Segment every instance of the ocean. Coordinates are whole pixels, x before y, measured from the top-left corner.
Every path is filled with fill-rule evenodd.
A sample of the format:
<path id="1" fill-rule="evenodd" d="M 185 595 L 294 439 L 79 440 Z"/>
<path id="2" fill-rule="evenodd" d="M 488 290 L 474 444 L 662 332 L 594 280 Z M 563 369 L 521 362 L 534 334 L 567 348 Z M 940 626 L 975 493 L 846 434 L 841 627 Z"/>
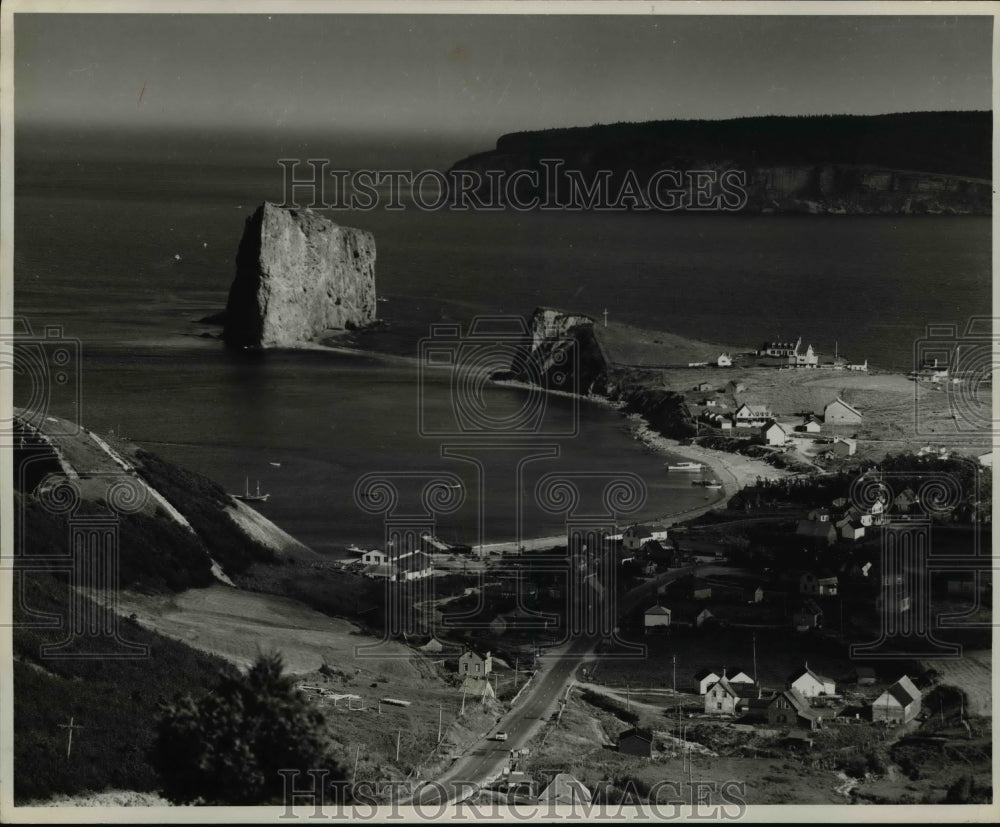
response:
<path id="1" fill-rule="evenodd" d="M 577 518 L 600 511 L 600 484 L 617 475 L 636 474 L 646 482 L 645 505 L 621 521 L 704 504 L 716 496 L 664 472 L 664 459 L 635 440 L 625 418 L 605 406 L 503 386 L 483 390 L 490 411 L 515 411 L 527 404 L 545 406 L 543 431 L 524 434 L 517 450 L 482 447 L 490 437 L 471 432 L 448 438 L 419 433 L 420 405 L 431 419 L 448 417 L 454 393 L 446 375 L 419 376 L 419 342 L 437 321 L 467 323 L 480 314 L 528 314 L 538 305 L 557 306 L 680 334 L 732 346 L 754 347 L 764 340 L 804 338 L 825 356 L 834 352 L 887 369 L 907 371 L 927 324 L 957 324 L 991 311 L 991 221 L 985 217 L 756 217 L 700 214 L 490 213 L 408 210 L 330 213 L 334 220 L 375 233 L 380 314 L 391 326 L 383 339 L 396 354 L 289 351 L 253 356 L 228 351 L 196 320 L 224 308 L 244 220 L 263 199 L 282 201 L 281 169 L 217 164 L 67 163 L 19 162 L 15 220 L 15 314 L 27 320 L 38 337 L 51 325 L 80 342 L 78 404 L 65 393 L 53 402 L 53 413 L 78 418 L 98 433 L 116 432 L 237 492 L 247 479 L 273 495 L 259 510 L 318 551 L 379 543 L 385 535 L 382 516 L 364 513 L 354 498 L 355 483 L 367 473 L 394 474 L 407 493 L 430 471 L 457 473 L 469 496 L 455 512 L 437 517 L 436 530 L 445 541 L 513 540 L 519 519 L 521 536 L 549 536 L 565 529 L 565 515 L 540 505 L 535 485 L 552 472 L 586 480 Z M 452 453 L 478 453 L 487 470 L 484 495 L 474 462 L 442 455 L 443 446 L 460 444 Z M 517 451 L 546 453 L 515 473 Z"/>

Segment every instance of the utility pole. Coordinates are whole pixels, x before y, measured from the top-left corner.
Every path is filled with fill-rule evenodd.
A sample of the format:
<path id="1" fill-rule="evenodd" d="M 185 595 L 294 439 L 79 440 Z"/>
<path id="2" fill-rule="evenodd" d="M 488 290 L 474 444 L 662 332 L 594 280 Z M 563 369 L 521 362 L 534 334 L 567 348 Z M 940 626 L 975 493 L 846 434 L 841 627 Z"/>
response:
<path id="1" fill-rule="evenodd" d="M 462 696 L 461 707 L 459 715 L 461 716 L 464 712 L 466 692 L 466 691 L 463 687 L 463 692 Z"/>
<path id="2" fill-rule="evenodd" d="M 604 327 L 607 328 L 608 324 L 607 325 L 608 315 L 608 310 L 605 308 L 603 312 L 604 320 Z"/>
<path id="3" fill-rule="evenodd" d="M 756 634 L 752 633 L 753 653 L 754 682 L 756 685 L 758 682 L 757 670 L 756 653 Z"/>
<path id="4" fill-rule="evenodd" d="M 357 748 L 356 754 L 356 758 L 354 768 L 354 775 L 356 779 L 357 770 L 360 756 L 360 750 L 362 746 L 360 743 Z"/>
<path id="5" fill-rule="evenodd" d="M 442 737 L 443 710 L 443 704 L 439 703 L 439 722 L 437 743 L 440 744 Z"/>
<path id="6" fill-rule="evenodd" d="M 397 764 L 399 762 L 399 758 L 401 741 L 401 729 L 397 731 L 396 760 Z"/>
<path id="7" fill-rule="evenodd" d="M 66 758 L 69 760 L 71 753 L 73 734 L 73 729 L 80 729 L 85 728 L 81 725 L 74 725 L 74 716 L 71 716 L 69 724 L 59 724 L 60 728 L 64 728 L 68 730 L 68 736 Z"/>
<path id="8" fill-rule="evenodd" d="M 518 672 L 519 658 L 517 655 L 515 658 L 515 667 L 514 686 L 514 690 L 516 694 L 518 679 Z"/>

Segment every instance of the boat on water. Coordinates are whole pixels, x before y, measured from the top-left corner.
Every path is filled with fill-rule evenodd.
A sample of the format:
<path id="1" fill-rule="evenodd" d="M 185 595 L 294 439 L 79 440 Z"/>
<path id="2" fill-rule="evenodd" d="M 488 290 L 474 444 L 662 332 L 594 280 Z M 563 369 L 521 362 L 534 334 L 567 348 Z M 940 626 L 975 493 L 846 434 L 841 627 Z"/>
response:
<path id="1" fill-rule="evenodd" d="M 668 463 L 666 467 L 668 471 L 699 472 L 706 466 L 702 463 L 696 462 L 680 462 L 682 463 L 670 464 Z"/>
<path id="2" fill-rule="evenodd" d="M 246 478 L 245 485 L 245 492 L 242 494 L 231 494 L 234 498 L 243 502 L 266 502 L 270 496 L 270 493 L 261 493 L 259 480 L 257 483 L 256 493 L 251 493 L 249 489 L 248 478 Z"/>
<path id="3" fill-rule="evenodd" d="M 705 488 L 709 490 L 720 490 L 723 488 L 723 484 L 716 480 L 711 480 L 705 484 Z"/>

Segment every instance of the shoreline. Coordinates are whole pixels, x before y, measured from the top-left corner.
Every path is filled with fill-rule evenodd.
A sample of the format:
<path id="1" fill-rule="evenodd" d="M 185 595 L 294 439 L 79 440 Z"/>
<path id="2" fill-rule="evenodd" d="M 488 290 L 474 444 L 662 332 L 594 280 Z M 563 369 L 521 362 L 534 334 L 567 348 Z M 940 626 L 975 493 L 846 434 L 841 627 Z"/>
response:
<path id="1" fill-rule="evenodd" d="M 723 492 L 710 503 L 661 513 L 633 522 L 662 524 L 666 528 L 691 519 L 723 506 L 741 489 L 755 483 L 759 479 L 776 479 L 789 476 L 791 472 L 775 468 L 760 460 L 705 448 L 695 445 L 682 445 L 679 441 L 664 436 L 650 426 L 640 414 L 625 415 L 633 437 L 667 460 L 673 457 L 705 463 L 723 484 Z M 479 546 L 480 553 L 511 551 L 517 552 L 520 547 L 527 551 L 544 550 L 566 544 L 565 534 L 556 536 L 525 538 L 519 543 L 515 540 L 484 543 Z M 580 397 L 619 411 L 624 406 L 604 397 Z M 546 391 L 527 384 L 523 387 L 564 395 L 570 395 L 557 391 Z"/>

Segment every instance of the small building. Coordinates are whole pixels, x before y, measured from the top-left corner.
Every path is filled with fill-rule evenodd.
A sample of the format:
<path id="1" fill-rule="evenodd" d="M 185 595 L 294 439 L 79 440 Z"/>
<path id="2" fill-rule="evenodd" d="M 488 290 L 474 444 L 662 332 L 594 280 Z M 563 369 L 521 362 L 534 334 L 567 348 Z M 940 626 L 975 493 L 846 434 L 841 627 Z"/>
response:
<path id="1" fill-rule="evenodd" d="M 433 576 L 433 568 L 430 556 L 420 551 L 400 556 L 393 561 L 397 570 L 397 581 L 407 581 Z"/>
<path id="2" fill-rule="evenodd" d="M 617 738 L 617 749 L 621 753 L 643 757 L 651 757 L 653 749 L 653 735 L 651 731 L 639 728 L 634 728 L 620 733 Z"/>
<path id="3" fill-rule="evenodd" d="M 694 390 L 702 392 L 712 391 L 713 387 L 711 383 L 707 382 L 702 382 L 694 386 Z"/>
<path id="4" fill-rule="evenodd" d="M 706 607 L 702 609 L 695 617 L 694 624 L 696 628 L 701 628 L 715 617 L 711 610 Z"/>
<path id="5" fill-rule="evenodd" d="M 761 440 L 767 445 L 784 445 L 788 440 L 788 435 L 784 428 L 776 422 L 772 421 L 761 428 Z"/>
<path id="6" fill-rule="evenodd" d="M 709 688 L 720 680 L 721 675 L 710 669 L 703 669 L 695 674 L 695 679 L 698 689 L 698 694 L 705 695 Z"/>
<path id="7" fill-rule="evenodd" d="M 744 393 L 747 389 L 746 383 L 732 380 L 725 386 L 730 393 L 735 394 Z"/>
<path id="8" fill-rule="evenodd" d="M 622 539 L 623 547 L 630 551 L 636 551 L 640 549 L 647 543 L 654 540 L 662 541 L 667 539 L 667 529 L 660 525 L 632 524 L 623 532 Z"/>
<path id="9" fill-rule="evenodd" d="M 818 357 L 810 343 L 805 351 L 801 351 L 801 338 L 799 338 L 796 343 L 792 353 L 788 355 L 788 364 L 792 366 L 801 367 L 816 367 L 818 364 Z"/>
<path id="10" fill-rule="evenodd" d="M 470 676 L 475 678 L 484 677 L 490 674 L 492 670 L 492 661 L 491 652 L 487 652 L 484 657 L 471 649 L 467 649 L 459 658 L 458 669 L 459 676 Z"/>
<path id="11" fill-rule="evenodd" d="M 984 453 L 978 456 L 979 463 L 985 467 L 992 467 L 993 452 L 992 451 Z"/>
<path id="12" fill-rule="evenodd" d="M 745 602 L 754 604 L 763 602 L 764 596 L 764 590 L 759 584 L 757 586 L 746 588 L 743 594 Z"/>
<path id="13" fill-rule="evenodd" d="M 838 397 L 838 398 L 826 405 L 823 414 L 824 424 L 829 425 L 859 425 L 862 421 L 862 414 L 855 408 Z"/>
<path id="14" fill-rule="evenodd" d="M 823 612 L 815 602 L 808 600 L 803 603 L 793 614 L 792 621 L 793 628 L 800 632 L 804 632 L 816 629 L 822 628 L 823 622 Z"/>
<path id="15" fill-rule="evenodd" d="M 920 711 L 921 705 L 921 693 L 908 677 L 904 675 L 895 683 L 883 692 L 872 704 L 872 720 L 876 722 L 883 721 L 887 723 L 905 723 L 914 719 Z"/>
<path id="16" fill-rule="evenodd" d="M 735 715 L 740 695 L 728 680 L 724 676 L 710 687 L 705 694 L 704 708 L 705 714 L 722 715 Z"/>
<path id="17" fill-rule="evenodd" d="M 367 565 L 380 565 L 387 562 L 390 556 L 385 551 L 378 549 L 372 549 L 362 553 L 361 561 Z"/>
<path id="18" fill-rule="evenodd" d="M 538 797 L 538 801 L 555 804 L 586 804 L 592 802 L 592 794 L 578 779 L 567 773 L 557 773 L 548 786 L 544 788 Z"/>
<path id="19" fill-rule="evenodd" d="M 647 634 L 667 630 L 671 623 L 671 610 L 658 604 L 651 607 L 644 612 L 644 629 Z"/>
<path id="20" fill-rule="evenodd" d="M 811 670 L 806 663 L 802 669 L 791 674 L 787 680 L 788 689 L 794 689 L 806 698 L 837 694 L 834 681 Z"/>
<path id="21" fill-rule="evenodd" d="M 821 433 L 821 426 L 818 420 L 812 416 L 808 416 L 800 427 L 803 432 L 810 433 Z"/>
<path id="22" fill-rule="evenodd" d="M 785 690 L 774 697 L 767 708 L 767 717 L 768 723 L 774 726 L 781 726 L 798 727 L 813 730 L 819 727 L 819 719 L 810 707 L 805 697 L 793 687 Z"/>
<path id="23" fill-rule="evenodd" d="M 834 455 L 839 457 L 854 456 L 857 450 L 857 440 L 852 438 L 841 438 L 837 437 L 830 449 Z"/>
<path id="24" fill-rule="evenodd" d="M 819 576 L 811 572 L 806 572 L 801 575 L 799 583 L 799 590 L 801 595 L 818 596 L 836 596 L 838 589 L 838 578 L 835 576 Z"/>
<path id="25" fill-rule="evenodd" d="M 718 356 L 717 361 L 717 367 L 732 367 L 732 356 L 728 353 L 723 353 Z"/>
<path id="26" fill-rule="evenodd" d="M 758 355 L 776 357 L 787 357 L 792 355 L 801 344 L 801 337 L 795 342 L 765 342 L 758 351 Z"/>
<path id="27" fill-rule="evenodd" d="M 865 533 L 865 525 L 851 523 L 850 521 L 844 521 L 840 528 L 841 537 L 846 540 L 856 541 L 864 537 Z"/>
<path id="28" fill-rule="evenodd" d="M 907 487 L 893 498 L 893 508 L 900 513 L 908 513 L 913 505 L 917 503 L 917 498 L 912 488 Z"/>
<path id="29" fill-rule="evenodd" d="M 727 679 L 738 691 L 748 685 L 754 685 L 756 681 L 743 669 L 738 668 L 733 670 L 731 675 L 727 675 Z M 725 672 L 730 670 L 723 670 Z"/>

